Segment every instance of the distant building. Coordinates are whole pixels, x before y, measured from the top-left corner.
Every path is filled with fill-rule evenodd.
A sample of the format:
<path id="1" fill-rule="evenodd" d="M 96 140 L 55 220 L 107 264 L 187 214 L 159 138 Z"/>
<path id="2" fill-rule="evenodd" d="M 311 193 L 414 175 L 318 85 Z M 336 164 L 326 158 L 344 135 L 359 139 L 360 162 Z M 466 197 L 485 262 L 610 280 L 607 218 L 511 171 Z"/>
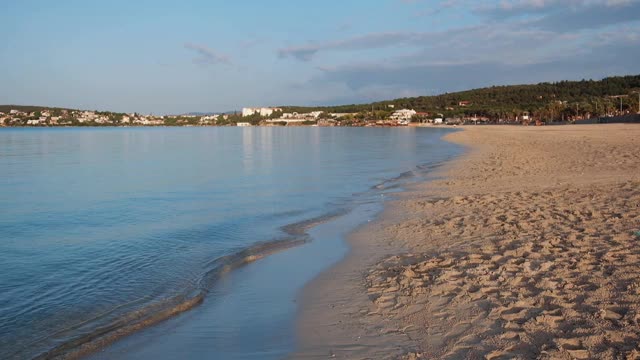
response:
<path id="1" fill-rule="evenodd" d="M 239 127 L 248 127 L 253 126 L 250 123 L 246 122 L 238 122 L 237 125 Z"/>
<path id="2" fill-rule="evenodd" d="M 347 116 L 353 116 L 357 114 L 358 113 L 330 113 L 330 116 L 337 118 L 339 118 Z"/>
<path id="3" fill-rule="evenodd" d="M 94 119 L 95 122 L 101 124 L 105 124 L 110 122 L 108 117 L 106 116 L 99 116 Z"/>
<path id="4" fill-rule="evenodd" d="M 264 108 L 243 108 L 242 111 L 242 116 L 245 117 L 250 116 L 255 114 L 259 114 L 261 116 L 271 116 L 274 112 L 278 111 L 282 111 L 282 109 L 278 108 L 266 108 L 262 107 Z"/>
<path id="5" fill-rule="evenodd" d="M 418 113 L 414 110 L 404 109 L 403 109 L 395 111 L 390 118 L 393 120 L 402 121 L 406 121 L 411 120 L 412 117 Z"/>
<path id="6" fill-rule="evenodd" d="M 461 101 L 457 104 L 462 107 L 466 107 L 472 104 L 471 103 L 470 101 Z"/>
<path id="7" fill-rule="evenodd" d="M 218 115 L 207 115 L 209 116 L 204 116 L 200 118 L 200 124 L 207 124 L 214 123 L 217 121 L 218 117 Z"/>
<path id="8" fill-rule="evenodd" d="M 323 112 L 321 111 L 313 111 L 315 112 L 305 113 L 299 113 L 295 112 L 291 113 L 283 113 L 281 117 L 281 119 L 297 119 L 314 120 L 318 119 Z"/>

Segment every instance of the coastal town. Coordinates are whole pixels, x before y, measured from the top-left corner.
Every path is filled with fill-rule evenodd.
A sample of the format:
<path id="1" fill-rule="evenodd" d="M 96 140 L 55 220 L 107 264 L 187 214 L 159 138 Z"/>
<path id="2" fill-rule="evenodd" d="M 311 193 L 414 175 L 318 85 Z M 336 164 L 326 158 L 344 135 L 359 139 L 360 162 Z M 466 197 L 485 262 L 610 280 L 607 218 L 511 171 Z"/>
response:
<path id="1" fill-rule="evenodd" d="M 7 112 L 0 112 L 0 127 L 113 126 L 237 126 L 241 127 L 256 126 L 342 126 L 363 127 L 427 126 L 448 125 L 507 124 L 540 125 L 546 122 L 525 112 L 509 117 L 495 119 L 481 115 L 451 116 L 446 117 L 443 113 L 419 112 L 413 109 L 393 109 L 393 105 L 389 105 L 388 109 L 381 111 L 339 113 L 335 112 L 313 111 L 305 113 L 291 112 L 283 112 L 282 108 L 269 107 L 243 108 L 241 113 L 196 115 L 191 114 L 177 115 L 146 115 L 135 113 L 118 113 L 83 110 L 54 109 L 44 108 L 32 111 L 26 111 L 18 109 L 11 109 Z M 573 123 L 594 118 L 599 115 L 588 113 L 581 116 L 570 116 L 561 119 L 562 123 Z M 631 109 L 625 110 L 614 110 L 601 117 L 608 118 L 635 114 Z M 460 102 L 460 107 L 468 106 L 466 102 Z"/>
<path id="2" fill-rule="evenodd" d="M 399 126 L 429 126 L 495 124 L 510 124 L 535 125 L 610 122 L 610 118 L 637 118 L 640 113 L 640 75 L 607 78 L 597 81 L 589 80 L 490 87 L 438 95 L 395 99 L 368 104 L 315 107 L 286 106 L 270 107 L 245 107 L 240 110 L 222 113 L 191 113 L 176 115 L 161 115 L 89 110 L 80 110 L 32 106 L 0 105 L 0 127 L 108 126 L 312 126 L 394 127 Z"/>
<path id="3" fill-rule="evenodd" d="M 82 110 L 54 109 L 43 108 L 39 110 L 27 111 L 19 109 L 11 109 L 6 113 L 0 111 L 0 126 L 14 127 L 29 126 L 42 126 L 46 127 L 55 126 L 238 126 L 242 127 L 251 126 L 394 126 L 459 124 L 485 122 L 490 120 L 485 117 L 478 117 L 450 118 L 445 121 L 444 114 L 434 114 L 407 109 L 393 110 L 393 106 L 389 104 L 388 111 L 339 113 L 332 113 L 321 111 L 313 111 L 305 113 L 291 112 L 283 112 L 282 108 L 271 107 L 243 108 L 241 113 L 196 115 L 188 114 L 172 116 L 145 115 L 134 113 L 118 113 Z M 526 120 L 528 116 L 524 115 L 512 120 L 517 121 Z"/>
<path id="4" fill-rule="evenodd" d="M 165 116 L 103 112 L 97 111 L 57 109 L 44 108 L 40 110 L 28 111 L 17 109 L 11 109 L 6 113 L 0 111 L 0 126 L 10 127 L 39 126 L 45 127 L 62 126 L 238 126 L 242 127 L 251 126 L 405 126 L 423 124 L 459 124 L 467 122 L 488 121 L 484 118 L 452 118 L 445 122 L 444 115 L 420 112 L 410 109 L 402 109 L 388 112 L 386 116 L 371 117 L 371 114 L 357 112 L 351 113 L 328 113 L 321 111 L 312 111 L 307 113 L 289 112 L 283 112 L 281 108 L 267 107 L 258 108 L 243 108 L 240 113 L 224 114 L 190 115 Z"/>

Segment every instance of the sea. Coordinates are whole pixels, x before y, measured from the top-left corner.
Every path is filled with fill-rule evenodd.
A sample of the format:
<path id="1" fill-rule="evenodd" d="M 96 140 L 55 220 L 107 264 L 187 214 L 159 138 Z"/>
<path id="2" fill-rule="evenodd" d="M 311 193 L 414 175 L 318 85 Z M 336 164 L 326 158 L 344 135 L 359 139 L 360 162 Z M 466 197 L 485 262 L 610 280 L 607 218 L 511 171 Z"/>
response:
<path id="1" fill-rule="evenodd" d="M 295 319 L 301 287 L 348 253 L 347 235 L 357 227 L 375 219 L 387 200 L 409 183 L 427 180 L 435 168 L 461 153 L 461 147 L 441 139 L 454 129 L 436 128 L 250 127 L 132 128 L 0 128 L 0 359 L 92 358 L 97 359 L 281 359 L 296 347 Z"/>

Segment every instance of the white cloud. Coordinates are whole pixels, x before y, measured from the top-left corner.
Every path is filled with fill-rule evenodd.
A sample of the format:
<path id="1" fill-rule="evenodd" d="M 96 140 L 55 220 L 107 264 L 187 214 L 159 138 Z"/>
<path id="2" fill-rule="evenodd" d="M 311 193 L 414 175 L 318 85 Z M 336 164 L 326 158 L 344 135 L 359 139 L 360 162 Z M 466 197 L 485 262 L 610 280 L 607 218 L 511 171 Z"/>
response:
<path id="1" fill-rule="evenodd" d="M 194 63 L 202 65 L 221 64 L 225 64 L 229 65 L 232 64 L 230 57 L 227 55 L 218 53 L 211 49 L 203 45 L 196 44 L 192 43 L 185 43 L 184 46 L 187 49 L 192 50 L 196 52 L 198 56 L 193 59 Z"/>

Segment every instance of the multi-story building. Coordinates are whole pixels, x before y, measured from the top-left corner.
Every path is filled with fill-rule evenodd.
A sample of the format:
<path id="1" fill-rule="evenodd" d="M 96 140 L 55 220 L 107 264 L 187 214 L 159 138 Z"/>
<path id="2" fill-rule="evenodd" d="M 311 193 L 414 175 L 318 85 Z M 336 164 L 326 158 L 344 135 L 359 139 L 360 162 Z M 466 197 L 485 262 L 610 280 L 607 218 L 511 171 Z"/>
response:
<path id="1" fill-rule="evenodd" d="M 267 108 L 264 107 L 260 108 L 243 108 L 242 111 L 242 115 L 243 117 L 250 116 L 255 114 L 259 114 L 261 116 L 271 116 L 274 112 L 278 111 L 282 111 L 282 109 L 278 108 Z"/>

